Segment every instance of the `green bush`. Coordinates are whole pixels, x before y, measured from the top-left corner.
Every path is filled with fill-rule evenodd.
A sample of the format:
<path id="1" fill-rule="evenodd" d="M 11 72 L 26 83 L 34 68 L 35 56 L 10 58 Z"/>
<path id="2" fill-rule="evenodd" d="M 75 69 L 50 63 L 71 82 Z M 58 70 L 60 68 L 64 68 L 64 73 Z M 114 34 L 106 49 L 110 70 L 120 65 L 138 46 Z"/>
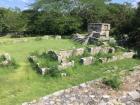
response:
<path id="1" fill-rule="evenodd" d="M 96 57 L 94 58 L 98 59 L 102 57 L 109 58 L 107 59 L 112 58 L 113 54 L 111 53 L 106 53 L 100 52 L 94 56 Z"/>
<path id="2" fill-rule="evenodd" d="M 60 74 L 60 72 L 57 67 L 53 66 L 54 67 L 51 67 L 49 71 L 49 75 L 52 77 L 58 77 Z"/>
<path id="3" fill-rule="evenodd" d="M 119 89 L 121 84 L 122 84 L 122 82 L 119 76 L 114 76 L 110 78 L 105 78 L 103 79 L 103 83 L 107 85 L 112 87 L 114 89 Z"/>
<path id="4" fill-rule="evenodd" d="M 5 60 L 5 56 L 3 55 L 1 55 L 0 58 L 0 62 L 4 61 Z"/>
<path id="5" fill-rule="evenodd" d="M 109 45 L 113 47 L 117 46 L 117 43 L 115 39 L 114 38 L 110 38 L 109 41 Z"/>
<path id="6" fill-rule="evenodd" d="M 84 51 L 84 54 L 81 56 L 86 57 L 90 56 L 90 54 L 88 50 L 88 49 L 87 47 Z"/>

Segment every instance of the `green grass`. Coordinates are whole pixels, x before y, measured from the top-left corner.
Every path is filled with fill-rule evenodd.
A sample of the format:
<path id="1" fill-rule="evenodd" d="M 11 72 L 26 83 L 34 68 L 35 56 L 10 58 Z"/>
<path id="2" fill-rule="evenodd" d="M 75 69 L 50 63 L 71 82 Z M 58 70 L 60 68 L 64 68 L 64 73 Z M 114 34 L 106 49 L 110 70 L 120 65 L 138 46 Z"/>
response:
<path id="1" fill-rule="evenodd" d="M 103 77 L 110 77 L 114 74 L 118 73 L 122 73 L 122 70 L 129 69 L 136 65 L 140 64 L 140 61 L 135 59 L 127 59 L 119 61 L 113 63 L 103 64 L 97 64 L 99 65 L 94 64 L 89 66 L 83 66 L 79 65 L 73 68 L 68 69 L 67 72 L 70 76 L 59 78 L 58 78 L 47 76 L 44 77 L 38 74 L 33 70 L 32 69 L 26 58 L 32 52 L 37 51 L 41 52 L 46 50 L 53 49 L 57 50 L 64 49 L 70 49 L 74 47 L 78 47 L 72 41 L 68 40 L 54 40 L 56 39 L 44 40 L 36 41 L 31 38 L 30 37 L 28 42 L 19 43 L 15 44 L 2 44 L 0 48 L 0 52 L 7 52 L 11 54 L 15 59 L 19 65 L 18 69 L 14 70 L 0 69 L 0 105 L 19 105 L 24 102 L 33 100 L 46 95 L 54 92 L 58 90 L 66 88 L 91 80 Z M 1 40 L 10 40 L 5 38 Z M 117 70 L 114 70 L 115 67 L 117 67 Z M 112 72 L 108 72 L 109 69 Z"/>

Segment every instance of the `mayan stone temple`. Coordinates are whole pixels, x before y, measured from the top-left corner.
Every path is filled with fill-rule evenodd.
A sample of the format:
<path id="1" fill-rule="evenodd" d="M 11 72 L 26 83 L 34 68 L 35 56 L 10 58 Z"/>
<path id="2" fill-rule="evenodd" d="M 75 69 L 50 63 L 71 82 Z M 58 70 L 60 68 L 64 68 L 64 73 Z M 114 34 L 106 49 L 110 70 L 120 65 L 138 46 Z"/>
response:
<path id="1" fill-rule="evenodd" d="M 75 34 L 73 37 L 74 40 L 83 44 L 87 44 L 90 43 L 95 42 L 95 40 L 103 39 L 104 40 L 109 40 L 110 36 L 109 38 L 110 24 L 106 23 L 89 23 L 88 25 L 88 29 L 87 29 L 88 31 L 88 35 Z"/>
<path id="2" fill-rule="evenodd" d="M 88 24 L 88 33 L 93 33 L 93 37 L 95 32 L 96 33 L 95 36 L 96 34 L 99 35 L 94 37 L 104 37 L 108 38 L 109 37 L 110 25 L 111 24 L 103 23 L 92 23 Z"/>

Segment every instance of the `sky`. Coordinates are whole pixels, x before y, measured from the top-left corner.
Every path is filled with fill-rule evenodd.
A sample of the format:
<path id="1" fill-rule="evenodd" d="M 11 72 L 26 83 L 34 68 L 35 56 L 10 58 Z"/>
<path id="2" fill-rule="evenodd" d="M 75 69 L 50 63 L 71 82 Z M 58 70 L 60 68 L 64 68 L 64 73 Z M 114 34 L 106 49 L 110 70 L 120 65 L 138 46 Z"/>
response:
<path id="1" fill-rule="evenodd" d="M 0 0 L 0 7 L 3 7 L 10 8 L 8 7 L 13 8 L 17 7 L 20 8 L 22 10 L 24 10 L 28 8 L 28 5 L 34 2 L 34 0 Z M 121 3 L 125 2 L 129 2 L 133 4 L 133 6 L 136 6 L 138 1 L 139 3 L 140 1 L 140 0 L 112 0 L 112 2 Z"/>

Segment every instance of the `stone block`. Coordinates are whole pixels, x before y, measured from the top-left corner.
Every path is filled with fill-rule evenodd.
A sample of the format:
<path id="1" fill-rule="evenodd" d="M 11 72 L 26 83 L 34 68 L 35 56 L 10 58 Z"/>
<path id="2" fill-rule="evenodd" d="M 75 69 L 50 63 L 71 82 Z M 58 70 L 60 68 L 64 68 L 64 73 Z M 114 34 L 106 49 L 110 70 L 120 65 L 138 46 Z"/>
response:
<path id="1" fill-rule="evenodd" d="M 125 54 L 124 52 L 122 56 L 125 58 L 134 58 L 132 57 L 136 54 L 133 52 L 125 52 Z"/>
<path id="2" fill-rule="evenodd" d="M 93 63 L 93 57 L 91 56 L 89 57 L 87 57 L 81 58 L 80 62 L 84 65 L 89 65 Z"/>
<path id="3" fill-rule="evenodd" d="M 49 52 L 48 50 L 48 54 L 53 58 L 59 62 L 61 63 L 62 62 L 67 61 L 65 60 L 73 55 L 73 50 L 65 50 L 67 51 L 63 50 L 59 51 L 60 52 L 50 50 Z"/>
<path id="4" fill-rule="evenodd" d="M 103 63 L 107 63 L 108 62 L 108 58 L 99 58 L 99 62 Z"/>
<path id="5" fill-rule="evenodd" d="M 2 54 L 0 56 L 1 60 L 0 65 L 3 66 L 9 66 L 7 65 L 11 64 L 12 60 L 10 55 L 7 53 Z"/>
<path id="6" fill-rule="evenodd" d="M 29 62 L 33 63 L 37 62 L 37 57 L 35 56 L 29 56 L 28 58 Z"/>
<path id="7" fill-rule="evenodd" d="M 84 50 L 86 49 L 82 48 L 77 48 L 79 49 L 74 49 L 73 52 L 73 56 L 80 56 L 84 54 Z"/>
<path id="8" fill-rule="evenodd" d="M 42 76 L 46 75 L 49 70 L 49 68 L 39 68 L 39 73 L 40 71 L 41 75 L 44 75 Z"/>
<path id="9" fill-rule="evenodd" d="M 63 50 L 61 52 L 60 50 L 57 54 L 57 58 L 59 62 L 65 61 L 66 59 L 71 57 L 73 54 L 73 50 L 66 50 L 68 51 Z"/>
<path id="10" fill-rule="evenodd" d="M 74 67 L 74 61 L 70 61 L 72 62 L 62 62 L 61 65 L 58 65 L 58 69 L 61 70 L 66 69 L 72 67 Z"/>
<path id="11" fill-rule="evenodd" d="M 45 39 L 49 39 L 49 37 L 50 36 L 46 35 L 42 38 Z"/>
<path id="12" fill-rule="evenodd" d="M 115 48 L 111 47 L 110 49 L 109 47 L 108 53 L 115 53 Z"/>
<path id="13" fill-rule="evenodd" d="M 97 54 L 101 51 L 101 47 L 91 47 L 93 48 L 89 48 L 89 51 L 91 55 L 96 55 Z"/>
<path id="14" fill-rule="evenodd" d="M 61 39 L 61 36 L 55 36 L 55 39 Z"/>
<path id="15" fill-rule="evenodd" d="M 3 56 L 5 60 L 10 61 L 11 61 L 11 56 L 7 53 L 5 53 L 0 56 Z"/>
<path id="16" fill-rule="evenodd" d="M 134 100 L 140 99 L 140 93 L 136 91 L 131 91 L 133 92 L 129 92 L 128 95 L 129 96 Z"/>

